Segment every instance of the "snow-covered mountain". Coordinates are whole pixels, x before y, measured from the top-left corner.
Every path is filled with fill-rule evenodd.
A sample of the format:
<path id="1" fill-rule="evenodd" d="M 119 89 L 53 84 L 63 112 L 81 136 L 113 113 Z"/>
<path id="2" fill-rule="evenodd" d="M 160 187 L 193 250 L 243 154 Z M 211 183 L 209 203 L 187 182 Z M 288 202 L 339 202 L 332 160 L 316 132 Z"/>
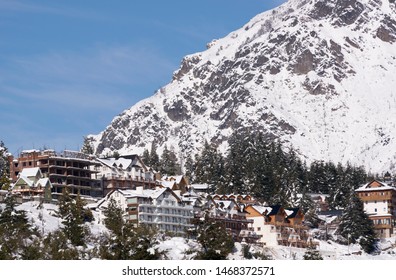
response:
<path id="1" fill-rule="evenodd" d="M 140 153 L 155 140 L 161 149 L 166 145 L 184 153 L 197 151 L 205 140 L 216 143 L 224 150 L 227 146 L 227 139 L 236 128 L 245 127 L 263 131 L 270 138 L 279 138 L 286 145 L 293 145 L 306 160 L 329 160 L 364 165 L 373 171 L 396 170 L 396 0 L 290 0 L 278 8 L 258 15 L 240 29 L 221 39 L 212 41 L 203 52 L 186 56 L 169 84 L 160 89 L 155 95 L 138 103 L 115 118 L 103 132 L 93 137 L 96 151 L 100 153 L 117 150 L 121 153 Z"/>

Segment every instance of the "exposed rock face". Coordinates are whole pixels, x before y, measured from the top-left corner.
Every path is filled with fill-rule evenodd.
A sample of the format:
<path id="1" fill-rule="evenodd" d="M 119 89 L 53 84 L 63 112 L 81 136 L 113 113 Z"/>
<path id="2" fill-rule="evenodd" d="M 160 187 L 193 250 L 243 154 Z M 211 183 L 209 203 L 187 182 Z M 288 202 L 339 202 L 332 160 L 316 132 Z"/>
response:
<path id="1" fill-rule="evenodd" d="M 279 139 L 287 145 L 292 145 L 308 160 L 319 159 L 363 164 L 376 171 L 393 168 L 396 158 L 390 151 L 396 150 L 396 93 L 396 6 L 395 1 L 383 0 L 290 0 L 286 4 L 257 16 L 243 27 L 223 38 L 209 43 L 206 51 L 184 57 L 179 70 L 174 73 L 172 82 L 165 86 L 152 97 L 142 101 L 115 118 L 107 129 L 95 138 L 95 146 L 99 154 L 114 150 L 140 153 L 154 141 L 162 148 L 165 144 L 184 154 L 198 151 L 205 140 L 214 142 L 224 150 L 227 146 L 227 140 L 234 129 L 243 128 L 261 130 L 271 139 Z"/>

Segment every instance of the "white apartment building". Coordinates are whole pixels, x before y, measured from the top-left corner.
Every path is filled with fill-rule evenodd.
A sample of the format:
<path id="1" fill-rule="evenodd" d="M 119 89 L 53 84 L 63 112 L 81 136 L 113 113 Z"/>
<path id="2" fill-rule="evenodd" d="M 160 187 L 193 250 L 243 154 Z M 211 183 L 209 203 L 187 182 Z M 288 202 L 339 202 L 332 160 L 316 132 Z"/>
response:
<path id="1" fill-rule="evenodd" d="M 193 206 L 183 202 L 178 195 L 168 188 L 158 188 L 154 190 L 143 189 L 143 187 L 137 187 L 137 190 L 123 190 L 117 189 L 110 192 L 99 202 L 98 206 L 100 210 L 106 209 L 110 199 L 114 199 L 121 207 L 125 212 L 125 219 L 136 224 L 144 224 L 155 227 L 159 230 L 165 232 L 170 232 L 182 235 L 189 229 L 192 227 L 191 220 L 193 217 Z"/>

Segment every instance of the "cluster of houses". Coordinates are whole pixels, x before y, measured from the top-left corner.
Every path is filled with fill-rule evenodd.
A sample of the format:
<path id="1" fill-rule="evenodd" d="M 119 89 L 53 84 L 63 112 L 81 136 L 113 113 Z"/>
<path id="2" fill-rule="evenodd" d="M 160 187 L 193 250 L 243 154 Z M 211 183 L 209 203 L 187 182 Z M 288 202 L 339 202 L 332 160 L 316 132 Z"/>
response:
<path id="1" fill-rule="evenodd" d="M 250 195 L 229 195 L 211 194 L 206 184 L 190 184 L 185 176 L 163 176 L 145 165 L 138 155 L 124 156 L 113 158 L 97 158 L 77 152 L 69 151 L 58 153 L 52 150 L 32 150 L 22 152 L 18 158 L 9 158 L 13 192 L 18 196 L 21 202 L 35 199 L 54 202 L 66 187 L 73 196 L 78 194 L 90 202 L 89 206 L 100 212 L 103 219 L 103 212 L 111 200 L 115 200 L 124 211 L 125 219 L 136 225 L 143 224 L 155 227 L 161 231 L 183 236 L 194 227 L 194 219 L 199 219 L 206 215 L 223 224 L 236 241 L 272 246 L 283 245 L 303 248 L 314 244 L 308 227 L 304 224 L 304 213 L 298 208 L 285 208 L 280 205 L 262 205 Z M 388 182 L 373 181 L 356 190 L 373 222 L 379 237 L 390 237 L 394 234 L 396 211 L 396 187 Z M 317 203 L 318 212 L 326 209 L 325 196 L 318 195 L 312 197 Z"/>

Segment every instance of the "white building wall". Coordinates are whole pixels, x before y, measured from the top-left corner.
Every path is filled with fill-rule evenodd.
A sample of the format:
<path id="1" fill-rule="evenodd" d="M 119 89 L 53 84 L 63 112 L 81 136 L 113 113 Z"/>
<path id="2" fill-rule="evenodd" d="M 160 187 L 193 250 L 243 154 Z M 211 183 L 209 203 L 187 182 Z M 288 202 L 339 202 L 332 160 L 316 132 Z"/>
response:
<path id="1" fill-rule="evenodd" d="M 278 244 L 277 239 L 277 235 L 275 226 L 266 224 L 265 225 L 264 216 L 259 216 L 261 217 L 249 217 L 249 219 L 253 219 L 253 225 L 254 231 L 257 235 L 261 235 L 262 236 L 259 242 L 263 243 L 267 246 L 277 246 Z"/>
<path id="2" fill-rule="evenodd" d="M 145 224 L 154 225 L 163 231 L 168 231 L 178 233 L 184 233 L 186 229 L 192 227 L 191 220 L 193 217 L 193 206 L 182 204 L 172 195 L 168 192 L 165 192 L 156 199 L 151 200 L 144 196 L 142 188 L 138 188 L 137 192 L 141 191 L 142 192 L 141 196 L 127 198 L 121 193 L 117 191 L 113 192 L 110 196 L 112 198 L 119 204 L 125 213 L 128 211 L 128 198 L 132 204 L 132 200 L 138 204 L 138 216 L 137 216 L 139 223 Z M 102 204 L 101 208 L 107 208 L 108 200 Z M 101 211 L 101 220 L 104 219 L 103 211 Z M 131 219 L 135 219 L 135 217 L 128 217 Z"/>
<path id="3" fill-rule="evenodd" d="M 364 210 L 365 210 L 367 214 L 378 214 L 376 215 L 388 214 L 388 207 L 389 203 L 385 200 L 386 201 L 372 201 L 364 202 Z"/>

